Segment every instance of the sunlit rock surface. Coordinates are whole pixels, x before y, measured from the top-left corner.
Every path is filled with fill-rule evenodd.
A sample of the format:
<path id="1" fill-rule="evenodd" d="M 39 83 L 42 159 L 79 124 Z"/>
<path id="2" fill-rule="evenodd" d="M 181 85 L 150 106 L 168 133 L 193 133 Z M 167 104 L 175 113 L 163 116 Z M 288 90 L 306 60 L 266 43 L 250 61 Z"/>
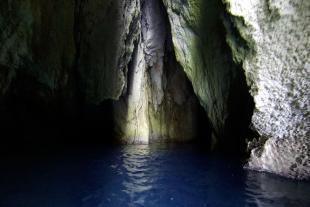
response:
<path id="1" fill-rule="evenodd" d="M 196 117 L 195 119 L 198 103 L 193 93 L 190 85 L 181 67 L 176 63 L 174 53 L 171 44 L 171 38 L 168 33 L 170 28 L 163 6 L 159 0 L 146 0 L 141 7 L 141 21 L 136 23 L 141 30 L 140 37 L 136 44 L 136 48 L 128 71 L 128 81 L 126 94 L 115 105 L 115 115 L 116 131 L 121 139 L 127 143 L 142 143 L 144 144 L 152 142 L 183 141 L 191 140 L 196 134 Z"/>
<path id="2" fill-rule="evenodd" d="M 220 1 L 216 0 L 164 0 L 171 25 L 172 34 L 177 60 L 183 67 L 185 72 L 192 83 L 194 90 L 206 112 L 213 126 L 214 144 L 218 143 L 220 145 L 241 150 L 248 126 L 250 119 L 252 106 L 251 98 L 248 92 L 241 68 L 233 63 L 229 48 L 225 40 L 225 32 L 222 20 L 224 12 L 224 8 Z"/>
<path id="3" fill-rule="evenodd" d="M 252 1 L 226 0 L 228 9 L 235 25 L 228 27 L 228 42 L 232 48 L 236 61 L 242 62 L 255 104 L 255 109 L 252 121 L 254 127 L 261 136 L 261 141 L 254 143 L 248 167 L 252 169 L 267 171 L 295 178 L 310 178 L 310 141 L 309 126 L 310 120 L 309 113 L 310 109 L 309 100 L 310 94 L 309 90 L 310 60 L 309 48 L 310 44 L 310 1 L 294 0 L 258 0 Z M 240 44 L 238 34 L 244 39 L 247 44 Z M 238 30 L 237 34 L 233 32 L 233 26 Z"/>

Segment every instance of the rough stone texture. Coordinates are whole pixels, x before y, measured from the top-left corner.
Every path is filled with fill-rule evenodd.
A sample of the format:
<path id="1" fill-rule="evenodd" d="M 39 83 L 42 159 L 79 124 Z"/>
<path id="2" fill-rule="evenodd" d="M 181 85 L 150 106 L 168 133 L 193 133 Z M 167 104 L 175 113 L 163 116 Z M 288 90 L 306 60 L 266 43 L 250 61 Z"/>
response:
<path id="1" fill-rule="evenodd" d="M 309 53 L 310 41 L 310 1 L 296 0 L 256 0 L 252 1 L 226 0 L 228 9 L 235 24 L 227 28 L 229 29 L 228 42 L 232 48 L 236 61 L 241 61 L 245 70 L 248 83 L 251 87 L 251 92 L 255 102 L 255 111 L 251 121 L 261 137 L 260 143 L 251 143 L 254 147 L 248 164 L 248 168 L 276 173 L 289 177 L 304 179 L 310 177 L 310 135 L 309 131 L 310 115 L 309 94 L 310 57 Z M 244 40 L 246 44 L 240 44 L 240 35 Z M 238 34 L 234 33 L 232 28 L 237 28 Z"/>
<path id="2" fill-rule="evenodd" d="M 171 25 L 173 41 L 175 49 L 177 60 L 182 66 L 185 72 L 192 83 L 194 90 L 198 97 L 202 106 L 204 107 L 213 126 L 214 138 L 213 144 L 219 143 L 219 145 L 237 149 L 242 148 L 244 138 L 250 121 L 251 111 L 251 99 L 247 90 L 246 84 L 243 78 L 242 69 L 233 63 L 232 57 L 228 46 L 225 40 L 225 31 L 222 20 L 224 8 L 220 1 L 214 0 L 163 0 L 168 12 Z"/>
<path id="3" fill-rule="evenodd" d="M 171 140 L 181 140 L 190 139 L 195 133 L 195 99 L 185 77 L 180 68 L 184 70 L 192 85 L 213 126 L 215 142 L 220 141 L 223 146 L 238 147 L 244 139 L 251 107 L 250 100 L 243 82 L 241 69 L 235 62 L 242 65 L 255 102 L 255 112 L 252 118 L 253 127 L 259 132 L 260 138 L 249 143 L 252 149 L 251 157 L 248 164 L 248 168 L 267 171 L 295 178 L 309 178 L 310 172 L 309 110 L 309 78 L 310 64 L 309 60 L 310 32 L 310 2 L 305 0 L 254 0 L 250 1 L 234 0 L 225 0 L 230 18 L 222 14 L 225 8 L 219 0 L 163 0 L 169 17 L 176 58 L 181 67 L 176 64 L 173 51 L 169 47 L 168 29 L 158 0 L 106 0 L 102 1 L 66 0 L 43 1 L 39 0 L 3 0 L 0 4 L 0 102 L 8 94 L 13 93 L 35 102 L 48 102 L 57 97 L 62 101 L 78 93 L 86 103 L 99 103 L 106 99 L 121 99 L 116 105 L 116 120 L 120 136 L 131 142 L 146 142 L 160 140 L 164 137 Z"/>
<path id="4" fill-rule="evenodd" d="M 57 0 L 48 2 L 36 0 L 30 0 L 20 1 L 14 0 L 12 1 L 1 1 L 0 6 L 0 96 L 4 95 L 9 88 L 11 83 L 16 76 L 21 74 L 36 82 L 42 86 L 42 91 L 46 90 L 55 91 L 60 89 L 67 85 L 69 75 L 74 59 L 75 52 L 73 32 L 74 18 L 74 1 Z"/>
<path id="5" fill-rule="evenodd" d="M 76 90 L 81 93 L 87 103 L 99 103 L 108 98 L 117 99 L 122 93 L 126 84 L 127 67 L 134 47 L 133 42 L 137 37 L 137 30 L 135 22 L 139 16 L 138 0 L 125 1 L 119 0 L 92 1 L 78 0 L 57 0 L 50 2 L 35 0 L 20 1 L 16 0 L 0 2 L 0 96 L 5 94 L 11 83 L 19 75 L 23 80 L 27 75 L 30 85 L 35 82 L 40 86 L 30 89 L 39 94 L 44 94 L 45 99 L 49 96 L 57 95 L 61 91 L 67 89 L 72 92 Z"/>
<path id="6" fill-rule="evenodd" d="M 131 58 L 134 47 L 133 43 L 138 37 L 138 26 L 137 22 L 140 16 L 140 0 L 134 0 L 127 1 L 117 0 L 93 1 L 84 1 L 82 0 L 79 5 L 80 9 L 79 14 L 78 31 L 79 37 L 78 41 L 80 53 L 79 56 L 79 69 L 81 78 L 82 86 L 87 102 L 98 103 L 105 99 L 117 99 L 121 96 L 123 91 L 126 86 L 127 66 Z"/>
<path id="7" fill-rule="evenodd" d="M 191 140 L 196 135 L 195 124 L 195 118 L 198 103 L 194 96 L 188 81 L 182 69 L 177 64 L 175 60 L 175 56 L 171 47 L 171 38 L 168 34 L 169 29 L 168 22 L 162 3 L 158 0 L 145 0 L 141 6 L 142 10 L 141 22 L 139 22 L 139 28 L 141 28 L 141 36 L 136 46 L 131 65 L 128 74 L 128 85 L 127 92 L 115 106 L 115 116 L 116 130 L 120 138 L 127 143 L 141 143 L 145 144 L 150 142 L 185 141 Z"/>
<path id="8" fill-rule="evenodd" d="M 155 105 L 154 104 L 155 108 L 162 103 L 164 96 L 164 89 L 165 81 L 163 74 L 164 61 L 163 58 L 165 54 L 165 43 L 167 35 L 165 13 L 164 13 L 158 0 L 145 0 L 142 9 L 142 18 L 141 27 L 142 31 L 141 35 L 143 40 L 142 41 L 144 45 L 144 53 L 146 65 L 150 72 L 150 78 L 152 85 L 152 94 L 153 98 L 152 101 Z"/>
<path id="9" fill-rule="evenodd" d="M 126 90 L 127 66 L 130 60 L 134 46 L 133 42 L 137 39 L 138 35 L 135 21 L 139 19 L 140 8 L 137 0 L 105 0 L 101 1 L 73 0 L 55 0 L 51 1 L 37 0 L 2 0 L 0 4 L 0 117 L 1 147 L 19 145 L 23 148 L 27 146 L 58 146 L 67 142 L 70 146 L 80 143 L 100 143 L 112 141 L 113 123 L 112 105 L 110 99 L 117 99 Z M 101 132 L 103 136 L 98 136 Z"/>

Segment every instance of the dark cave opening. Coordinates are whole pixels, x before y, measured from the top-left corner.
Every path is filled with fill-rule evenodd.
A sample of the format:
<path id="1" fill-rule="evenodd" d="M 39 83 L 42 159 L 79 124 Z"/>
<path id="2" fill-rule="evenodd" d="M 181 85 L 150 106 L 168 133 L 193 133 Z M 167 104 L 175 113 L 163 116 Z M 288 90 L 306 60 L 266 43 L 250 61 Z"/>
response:
<path id="1" fill-rule="evenodd" d="M 200 16 L 198 28 L 195 30 L 201 37 L 201 42 L 197 43 L 197 47 L 201 47 L 201 43 L 205 46 L 201 51 L 201 55 L 204 60 L 205 74 L 211 77 L 207 79 L 211 89 L 221 91 L 220 96 L 217 94 L 212 95 L 214 100 L 209 103 L 222 103 L 227 106 L 222 108 L 225 117 L 217 119 L 224 121 L 220 131 L 216 126 L 217 124 L 211 121 L 211 125 L 213 132 L 216 137 L 216 149 L 222 153 L 231 153 L 241 155 L 243 158 L 248 156 L 246 151 L 247 145 L 247 141 L 258 135 L 251 127 L 251 120 L 255 106 L 253 98 L 250 93 L 250 87 L 248 86 L 244 71 L 241 63 L 235 63 L 233 56 L 232 51 L 227 42 L 227 29 L 225 24 L 234 25 L 227 14 L 226 7 L 223 2 L 212 0 L 210 1 L 203 1 L 199 9 L 203 15 Z M 240 34 L 235 34 L 241 41 L 243 40 Z M 206 105 L 207 111 L 211 105 Z M 220 108 L 220 105 L 215 106 Z"/>
<path id="2" fill-rule="evenodd" d="M 199 102 L 199 100 L 195 94 L 192 84 L 185 73 L 184 70 L 180 64 L 176 59 L 175 50 L 173 45 L 171 25 L 168 15 L 167 11 L 162 1 L 163 0 L 159 0 L 162 13 L 164 17 L 167 32 L 166 36 L 165 47 L 165 53 L 164 62 L 168 79 L 171 75 L 176 70 L 180 71 L 185 80 L 184 83 L 188 89 L 189 94 L 192 94 L 194 99 L 195 109 L 194 113 L 196 129 L 195 128 L 196 134 L 194 138 L 193 142 L 203 147 L 205 150 L 210 151 L 212 146 L 212 126 L 208 117 L 204 109 Z"/>
<path id="3" fill-rule="evenodd" d="M 304 118 L 304 95 L 307 90 L 301 89 L 299 83 L 295 85 L 296 77 L 286 77 L 273 85 L 279 69 L 291 76 L 307 74 L 302 69 L 296 73 L 290 68 L 265 67 L 275 57 L 286 66 L 291 64 L 274 52 L 282 52 L 282 44 L 267 38 L 287 38 L 291 40 L 306 33 L 298 27 L 305 29 L 307 9 L 305 1 L 295 2 L 300 7 L 295 11 L 283 4 L 259 0 L 246 4 L 239 0 L 117 0 L 92 1 L 82 0 L 67 1 L 12 0 L 0 2 L 0 206 L 9 207 L 163 207 L 214 206 L 224 207 L 257 206 L 310 206 L 309 159 L 308 140 L 304 128 L 287 128 L 281 124 L 295 125 L 286 117 L 292 108 L 292 117 L 298 121 Z M 279 138 L 261 133 L 276 128 L 277 123 L 283 132 L 295 136 Z M 298 45 L 283 44 L 284 48 L 295 49 L 293 59 L 297 58 L 299 46 L 306 43 L 298 38 Z M 263 38 L 258 41 L 246 36 L 257 35 L 251 23 L 263 30 Z M 266 33 L 267 41 L 257 55 L 254 47 L 259 47 Z M 302 99 L 299 106 L 295 108 L 296 97 Z M 300 91 L 304 93 L 290 99 L 292 94 Z M 285 33 L 286 25 L 293 34 Z M 291 50 L 284 50 L 285 55 L 290 55 Z M 279 95 L 290 100 L 277 99 Z M 305 127 L 304 123 L 297 122 L 298 126 Z M 261 134 L 257 134 L 251 127 L 256 128 Z"/>
<path id="4" fill-rule="evenodd" d="M 174 49 L 169 19 L 162 1 L 156 0 L 142 2 L 141 9 L 141 30 L 138 38 L 134 43 L 134 48 L 131 59 L 128 65 L 128 70 L 126 74 L 127 80 L 127 84 L 119 101 L 115 101 L 115 110 L 116 114 L 115 125 L 115 133 L 117 138 L 126 143 L 140 143 L 140 139 L 148 140 L 147 143 L 159 143 L 157 142 L 174 143 L 191 142 L 202 143 L 210 148 L 211 144 L 211 129 L 209 121 L 195 94 L 191 84 L 181 65 L 177 62 Z M 143 120 L 144 126 L 141 125 L 140 120 Z M 144 132 L 148 129 L 148 135 Z"/>
<path id="5" fill-rule="evenodd" d="M 0 105 L 1 118 L 0 116 L 1 140 L 1 146 L 0 153 L 13 155 L 30 154 L 46 154 L 70 150 L 89 151 L 110 145 L 115 143 L 113 131 L 113 100 L 107 100 L 99 104 L 88 104 L 78 101 L 77 95 L 68 98 L 68 93 L 65 91 L 54 93 L 41 84 L 34 78 L 24 73 L 18 73 L 16 78 L 12 83 L 9 91 L 1 101 Z"/>
<path id="6" fill-rule="evenodd" d="M 1 106 L 3 116 L 1 116 L 1 127 L 4 133 L 2 142 L 8 146 L 29 151 L 37 149 L 42 151 L 55 148 L 82 148 L 88 146 L 88 148 L 103 146 L 120 142 L 115 138 L 118 134 L 115 124 L 114 115 L 115 105 L 118 101 L 107 100 L 99 104 L 92 104 L 86 103 L 79 81 L 82 77 L 77 73 L 79 61 L 74 64 L 74 75 L 70 78 L 74 91 L 70 88 L 66 88 L 59 91 L 52 91 L 40 84 L 36 78 L 30 74 L 19 72 L 11 85 L 8 93 L 3 99 Z M 220 134 L 216 134 L 204 108 L 200 105 L 190 82 L 185 74 L 181 65 L 177 62 L 172 41 L 172 33 L 168 15 L 163 2 L 159 1 L 161 12 L 163 16 L 167 33 L 165 40 L 164 73 L 167 84 L 167 91 L 172 90 L 177 87 L 178 82 L 168 83 L 178 70 L 182 79 L 187 79 L 182 82 L 187 91 L 187 97 L 194 96 L 195 114 L 196 135 L 193 141 L 203 145 L 209 150 L 212 145 L 212 134 L 216 135 L 219 143 L 216 149 L 244 154 L 246 146 L 245 139 L 250 139 L 254 133 L 249 129 L 250 121 L 254 104 L 249 92 L 241 66 L 235 65 L 232 61 L 232 56 L 225 40 L 225 32 L 221 18 L 224 5 L 212 2 L 206 3 L 201 9 L 208 9 L 214 11 L 202 17 L 202 25 L 198 31 L 212 30 L 218 35 L 217 40 L 227 57 L 231 59 L 230 63 L 237 76 L 231 84 L 228 100 L 229 112 L 225 127 Z M 127 93 L 130 93 L 130 85 L 132 85 L 133 74 L 131 61 L 128 68 L 127 79 Z M 211 24 L 207 22 L 211 19 L 215 21 Z M 131 55 L 133 59 L 137 50 Z M 7 151 L 10 151 L 10 147 L 6 147 Z M 208 37 L 205 43 L 209 42 Z M 136 48 L 139 43 L 136 41 Z M 129 95 L 125 93 L 123 96 Z"/>

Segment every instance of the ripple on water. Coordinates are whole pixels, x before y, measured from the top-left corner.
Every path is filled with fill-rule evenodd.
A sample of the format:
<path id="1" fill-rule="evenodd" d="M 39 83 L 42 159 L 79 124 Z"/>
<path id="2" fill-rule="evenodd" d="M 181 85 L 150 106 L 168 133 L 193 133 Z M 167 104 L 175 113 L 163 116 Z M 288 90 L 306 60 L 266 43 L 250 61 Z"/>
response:
<path id="1" fill-rule="evenodd" d="M 86 160 L 69 159 L 36 165 L 31 165 L 26 168 L 6 166 L 2 165 L 0 173 L 0 206 L 9 207 L 141 207 L 201 207 L 205 206 L 210 207 L 287 207 L 310 207 L 310 182 L 298 182 L 268 174 L 249 171 L 245 171 L 240 163 L 233 160 L 201 153 L 190 147 L 170 147 L 166 145 L 158 145 L 152 146 L 143 145 L 139 146 L 125 146 L 105 152 L 104 156 L 100 155 L 94 159 Z"/>

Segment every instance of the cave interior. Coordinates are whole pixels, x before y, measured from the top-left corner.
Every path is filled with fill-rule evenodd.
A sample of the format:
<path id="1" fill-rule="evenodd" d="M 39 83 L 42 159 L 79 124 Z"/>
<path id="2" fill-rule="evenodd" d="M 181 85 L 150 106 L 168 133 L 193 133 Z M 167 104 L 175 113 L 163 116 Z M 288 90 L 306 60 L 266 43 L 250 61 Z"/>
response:
<path id="1" fill-rule="evenodd" d="M 275 111 L 287 107 L 295 117 L 304 117 L 294 132 L 298 135 L 307 119 L 306 104 L 299 108 L 294 106 L 298 101 L 308 99 L 304 93 L 288 104 L 274 103 L 261 104 L 258 97 L 269 85 L 259 88 L 259 81 L 272 80 L 272 75 L 257 72 L 267 58 L 263 56 L 260 63 L 259 39 L 255 39 L 255 26 L 263 28 L 263 21 L 271 24 L 263 32 L 281 31 L 275 25 L 283 19 L 287 20 L 292 13 L 280 14 L 282 10 L 273 8 L 280 5 L 264 0 L 255 0 L 257 7 L 243 4 L 244 10 L 232 10 L 239 0 L 175 0 L 118 0 L 90 1 L 84 0 L 47 2 L 30 0 L 22 2 L 14 0 L 0 3 L 0 150 L 2 165 L 0 169 L 0 206 L 11 207 L 42 207 L 151 206 L 219 206 L 223 207 L 246 206 L 310 206 L 310 184 L 308 180 L 310 172 L 310 149 L 308 133 L 298 141 L 279 141 L 272 134 L 273 125 L 264 122 L 264 109 L 268 108 L 271 121 L 276 115 Z M 256 24 L 250 25 L 251 16 L 245 11 L 255 8 L 264 9 L 266 17 Z M 281 86 L 270 84 L 269 102 L 279 88 L 305 87 L 301 78 L 300 86 L 285 82 Z M 302 75 L 290 76 L 299 78 L 309 74 L 306 69 Z M 307 13 L 301 9 L 293 11 L 300 12 L 299 17 Z M 296 89 L 292 90 L 286 94 L 296 95 Z M 283 125 L 281 116 L 275 124 Z M 307 3 L 300 1 L 306 8 L 310 7 Z M 288 152 L 287 160 L 281 153 Z M 272 130 L 265 134 L 264 127 Z M 278 55 L 275 62 L 282 58 Z M 296 147 L 290 144 L 297 142 Z"/>

